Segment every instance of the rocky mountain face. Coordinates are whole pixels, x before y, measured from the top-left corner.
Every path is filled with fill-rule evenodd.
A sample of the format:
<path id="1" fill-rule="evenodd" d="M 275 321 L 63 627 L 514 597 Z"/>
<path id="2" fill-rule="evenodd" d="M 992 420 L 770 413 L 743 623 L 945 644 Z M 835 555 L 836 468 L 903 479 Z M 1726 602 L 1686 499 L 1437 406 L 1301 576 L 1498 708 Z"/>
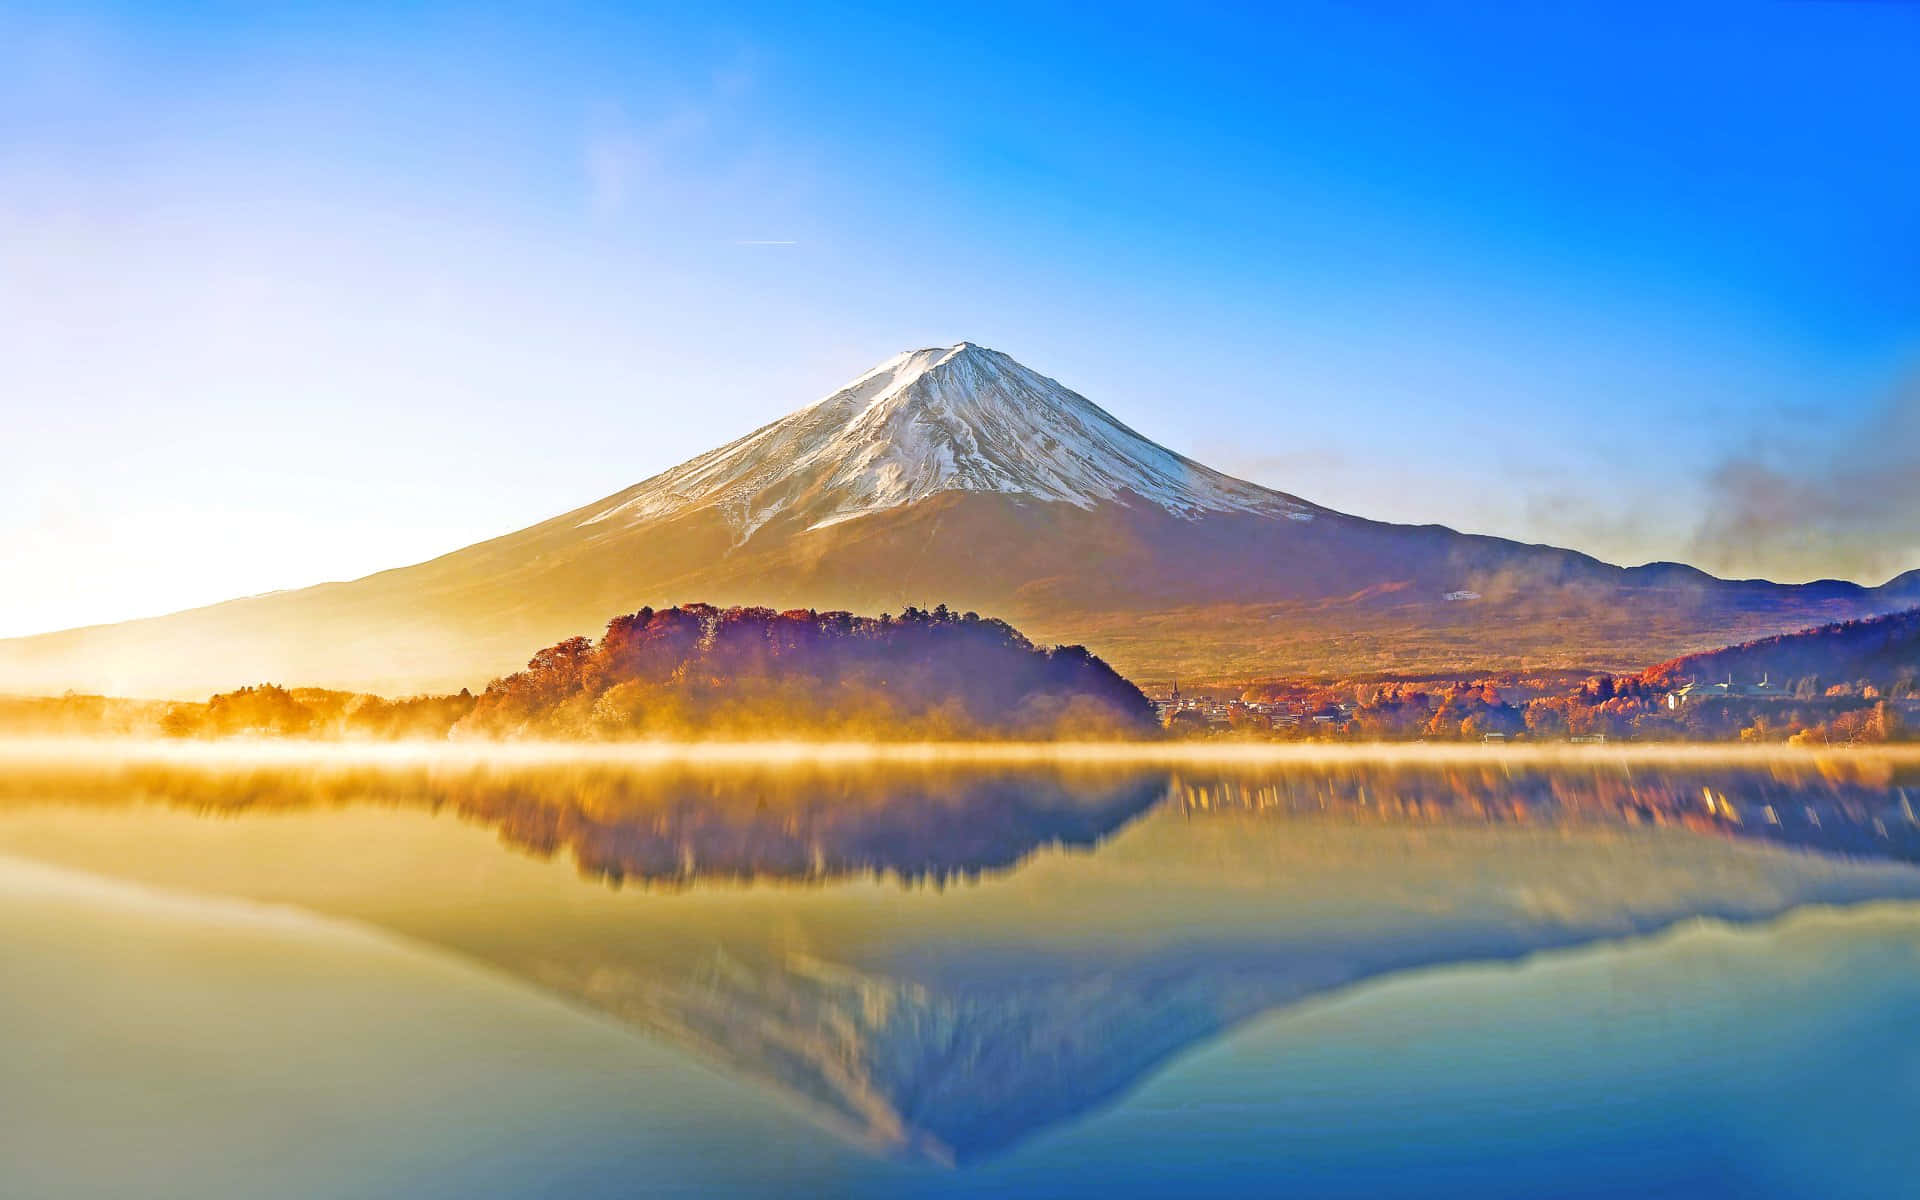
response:
<path id="1" fill-rule="evenodd" d="M 1082 642 L 1136 680 L 1528 666 L 1640 667 L 1684 652 L 1920 602 L 1920 571 L 1873 589 L 1836 581 L 1797 585 L 1721 580 L 1676 563 L 1622 569 L 1569 550 L 1348 516 L 1220 473 L 1159 446 L 1076 393 L 997 352 L 968 343 L 902 353 L 791 416 L 625 490 L 548 521 L 413 567 L 146 620 L 0 642 L 0 692 L 90 691 L 187 697 L 262 679 L 395 693 L 479 685 L 522 664 L 533 648 L 601 628 L 612 614 L 688 601 L 881 612 L 942 603 L 1012 620 L 1042 641 Z"/>

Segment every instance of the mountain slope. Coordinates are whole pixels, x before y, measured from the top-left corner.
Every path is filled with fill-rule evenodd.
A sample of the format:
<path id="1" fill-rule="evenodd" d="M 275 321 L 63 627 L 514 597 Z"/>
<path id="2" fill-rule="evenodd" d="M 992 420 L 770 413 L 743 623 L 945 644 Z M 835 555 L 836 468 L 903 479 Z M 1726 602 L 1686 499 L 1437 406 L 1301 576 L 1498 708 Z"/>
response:
<path id="1" fill-rule="evenodd" d="M 1130 494 L 1174 514 L 1191 516 L 1207 512 L 1309 512 L 1303 503 L 1219 473 L 1165 450 L 1123 425 L 1090 402 L 999 353 L 965 343 L 907 352 L 888 360 L 826 399 L 620 494 L 581 524 L 636 523 L 707 506 L 720 511 L 741 542 L 783 512 L 810 530 L 955 491 L 1015 495 L 1089 508 Z"/>
<path id="2" fill-rule="evenodd" d="M 1822 685 L 1864 682 L 1884 693 L 1911 694 L 1920 680 L 1920 608 L 1873 618 L 1843 622 L 1680 657 L 1649 669 L 1644 676 L 1658 685 L 1726 680 L 1748 685 L 1767 678 L 1784 691 L 1797 680 L 1817 681 Z"/>
<path id="3" fill-rule="evenodd" d="M 100 690 L 135 695 L 196 695 L 260 678 L 389 693 L 476 685 L 519 666 L 527 647 L 599 630 L 609 614 L 684 601 L 880 611 L 942 603 L 1014 620 L 1040 641 L 1082 642 L 1134 679 L 1483 666 L 1573 665 L 1636 668 L 1680 653 L 1920 602 L 1920 571 L 1875 590 L 1835 581 L 1796 586 L 1722 580 L 1674 563 L 1622 569 L 1568 550 L 1351 517 L 1216 472 L 1154 444 L 1075 393 L 996 352 L 964 343 L 895 356 L 832 395 L 713 452 L 552 520 L 407 568 L 135 622 L 0 642 L 0 691 Z"/>

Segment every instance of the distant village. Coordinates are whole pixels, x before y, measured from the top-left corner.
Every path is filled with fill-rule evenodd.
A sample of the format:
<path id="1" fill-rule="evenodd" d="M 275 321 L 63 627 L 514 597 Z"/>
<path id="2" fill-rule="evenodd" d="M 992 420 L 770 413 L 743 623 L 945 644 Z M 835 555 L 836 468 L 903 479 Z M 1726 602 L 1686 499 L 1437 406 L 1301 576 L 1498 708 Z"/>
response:
<path id="1" fill-rule="evenodd" d="M 1161 725 L 1174 734 L 1192 737 L 1233 736 L 1290 740 L 1471 740 L 1493 745 L 1513 741 L 1558 741 L 1581 745 L 1619 739 L 1793 740 L 1849 742 L 1907 740 L 1920 731 L 1920 694 L 1909 686 L 1887 691 L 1866 680 L 1820 686 L 1802 680 L 1787 688 L 1764 675 L 1747 683 L 1730 678 L 1661 684 L 1644 677 L 1524 678 L 1446 682 L 1282 682 L 1241 690 L 1202 686 L 1184 692 L 1177 681 L 1149 697 Z"/>
<path id="2" fill-rule="evenodd" d="M 1309 699 L 1264 701 L 1250 701 L 1240 698 L 1218 699 L 1182 694 L 1176 680 L 1165 695 L 1150 698 L 1156 714 L 1163 726 L 1176 727 L 1184 723 L 1218 729 L 1262 729 L 1337 728 L 1352 716 L 1355 705 L 1348 701 L 1315 702 Z M 1177 714 L 1189 714 L 1185 722 Z"/>

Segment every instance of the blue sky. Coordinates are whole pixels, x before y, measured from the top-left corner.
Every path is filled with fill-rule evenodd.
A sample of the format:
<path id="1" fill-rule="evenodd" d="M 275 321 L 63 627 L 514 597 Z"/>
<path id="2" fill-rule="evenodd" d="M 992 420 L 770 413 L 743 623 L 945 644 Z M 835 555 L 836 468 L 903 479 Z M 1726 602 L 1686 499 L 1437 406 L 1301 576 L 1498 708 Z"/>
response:
<path id="1" fill-rule="evenodd" d="M 1916 367 L 1920 362 L 1920 5 L 1834 2 L 1649 5 L 1292 4 L 1248 7 L 636 5 L 14 6 L 0 3 L 0 552 L 29 583 L 0 598 L 0 635 L 135 615 L 412 562 L 607 494 L 809 401 L 899 349 L 969 339 L 999 348 L 1090 396 L 1153 438 L 1235 473 L 1358 513 L 1572 544 L 1620 562 L 1683 557 L 1726 573 L 1877 578 L 1920 564 Z"/>

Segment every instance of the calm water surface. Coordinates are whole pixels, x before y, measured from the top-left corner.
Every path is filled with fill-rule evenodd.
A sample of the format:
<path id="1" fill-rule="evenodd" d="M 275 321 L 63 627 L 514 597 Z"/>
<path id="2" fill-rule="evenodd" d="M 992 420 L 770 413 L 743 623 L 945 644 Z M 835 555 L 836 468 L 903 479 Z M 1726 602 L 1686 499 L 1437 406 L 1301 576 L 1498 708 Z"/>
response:
<path id="1" fill-rule="evenodd" d="M 1861 760 L 1688 768 L 1304 765 L 1226 770 L 422 765 L 13 764 L 0 779 L 0 1106 L 0 1192 L 8 1196 L 616 1196 L 653 1194 L 1519 1196 L 1880 1196 L 1916 1194 L 1920 1107 L 1920 875 L 1912 767 Z"/>

